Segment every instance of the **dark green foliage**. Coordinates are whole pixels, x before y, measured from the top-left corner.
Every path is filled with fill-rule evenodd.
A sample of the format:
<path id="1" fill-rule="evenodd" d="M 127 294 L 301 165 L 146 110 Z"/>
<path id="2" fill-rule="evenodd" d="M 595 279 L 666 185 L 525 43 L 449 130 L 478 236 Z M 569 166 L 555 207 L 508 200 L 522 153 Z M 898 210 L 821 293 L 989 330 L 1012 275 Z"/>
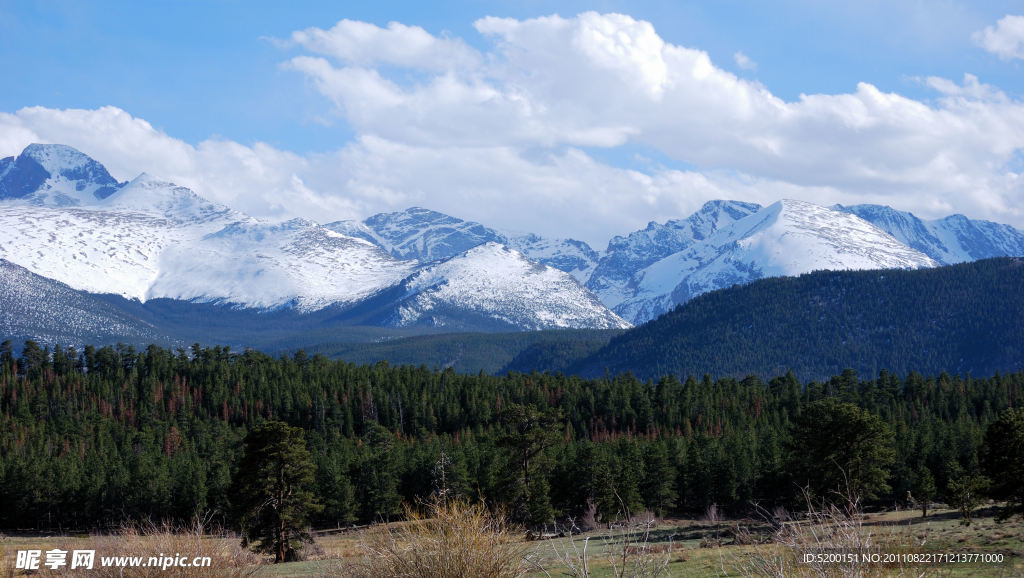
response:
<path id="1" fill-rule="evenodd" d="M 244 441 L 244 450 L 231 490 L 231 494 L 242 531 L 242 547 L 250 547 L 257 552 L 274 554 L 276 564 L 293 559 L 302 542 L 313 542 L 307 530 L 310 514 L 322 509 L 311 490 L 314 479 L 314 468 L 301 429 L 279 421 L 262 423 L 247 435 Z"/>
<path id="2" fill-rule="evenodd" d="M 357 501 L 360 508 L 361 518 L 365 520 L 387 520 L 401 510 L 401 500 L 397 490 L 397 471 L 394 454 L 395 446 L 393 436 L 389 430 L 377 424 L 370 424 L 363 437 L 358 459 L 358 486 L 360 490 Z"/>
<path id="3" fill-rule="evenodd" d="M 916 477 L 913 488 L 913 496 L 922 510 L 922 517 L 927 517 L 928 508 L 931 502 L 936 496 L 937 490 L 934 477 L 931 472 L 926 466 L 922 466 L 916 473 Z"/>
<path id="4" fill-rule="evenodd" d="M 1002 410 L 1024 400 L 1024 372 L 984 378 L 883 373 L 865 380 L 852 371 L 804 386 L 791 373 L 765 382 L 755 377 L 640 380 L 629 374 L 593 379 L 562 375 L 512 373 L 502 377 L 382 363 L 359 366 L 301 352 L 277 358 L 249 350 L 238 352 L 222 347 L 169 350 L 156 347 L 86 347 L 80 352 L 37 345 L 42 354 L 16 355 L 0 344 L 0 527 L 86 529 L 142 518 L 188 520 L 197 513 L 225 524 L 240 495 L 230 485 L 243 457 L 243 439 L 262 424 L 279 420 L 302 430 L 315 471 L 310 489 L 324 508 L 310 514 L 311 525 L 336 527 L 396 516 L 403 502 L 413 503 L 438 491 L 442 475 L 449 490 L 470 500 L 506 504 L 521 522 L 541 524 L 555 518 L 586 516 L 592 503 L 602 522 L 644 509 L 671 514 L 702 512 L 711 504 L 741 515 L 753 501 L 767 507 L 786 502 L 795 486 L 787 459 L 792 427 L 818 399 L 854 404 L 893 431 L 895 458 L 887 472 L 890 489 L 878 488 L 878 504 L 905 499 L 925 466 L 940 489 L 983 467 L 978 455 L 988 427 Z M 442 455 L 449 465 L 437 468 Z"/>
<path id="5" fill-rule="evenodd" d="M 677 495 L 675 488 L 675 471 L 669 459 L 668 445 L 663 441 L 647 444 L 641 461 L 642 477 L 640 488 L 642 503 L 650 507 L 656 515 L 662 516 L 675 508 Z"/>
<path id="6" fill-rule="evenodd" d="M 992 481 L 990 492 L 993 497 L 1007 502 L 1007 506 L 998 517 L 1003 520 L 1020 513 L 1024 518 L 1024 408 L 1008 409 L 1002 411 L 996 420 L 988 426 L 985 436 L 985 447 L 982 456 L 982 464 L 985 472 Z"/>
<path id="7" fill-rule="evenodd" d="M 808 489 L 816 496 L 834 499 L 835 495 L 856 499 L 873 499 L 890 489 L 886 482 L 889 476 L 889 469 L 895 458 L 892 431 L 880 418 L 853 404 L 840 402 L 833 397 L 808 404 L 794 422 L 790 444 L 790 464 L 794 479 L 799 487 Z"/>
<path id="8" fill-rule="evenodd" d="M 716 375 L 781 375 L 789 369 L 803 379 L 825 379 L 849 367 L 872 376 L 884 368 L 902 375 L 913 370 L 932 373 L 946 371 L 982 375 L 1019 370 L 1024 354 L 1024 265 L 1024 258 L 1000 258 L 924 270 L 817 272 L 794 277 L 763 279 L 745 286 L 716 291 L 698 297 L 651 322 L 613 338 L 607 347 L 570 367 L 570 371 L 593 376 L 630 371 L 643 378 L 657 378 L 671 373 L 679 376 L 709 372 Z"/>
<path id="9" fill-rule="evenodd" d="M 546 450 L 556 443 L 562 428 L 562 422 L 558 411 L 553 409 L 542 411 L 532 406 L 513 404 L 504 409 L 500 417 L 505 425 L 505 433 L 498 438 L 498 445 L 510 451 L 509 465 L 506 474 L 507 502 L 519 516 L 535 526 L 541 526 L 554 520 L 550 501 L 550 488 L 547 479 L 547 462 L 542 459 Z"/>
<path id="10" fill-rule="evenodd" d="M 951 480 L 947 487 L 947 501 L 959 510 L 961 517 L 961 525 L 968 525 L 972 524 L 972 516 L 974 511 L 983 500 L 990 481 L 978 474 L 966 473 Z"/>

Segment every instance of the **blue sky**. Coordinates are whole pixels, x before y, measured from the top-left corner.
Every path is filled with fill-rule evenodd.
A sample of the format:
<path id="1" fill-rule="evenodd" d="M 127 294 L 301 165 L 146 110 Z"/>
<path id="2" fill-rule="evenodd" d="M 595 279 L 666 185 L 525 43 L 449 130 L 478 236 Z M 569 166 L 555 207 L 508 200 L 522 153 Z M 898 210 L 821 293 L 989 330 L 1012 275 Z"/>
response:
<path id="1" fill-rule="evenodd" d="M 167 177 L 260 217 L 306 216 L 324 222 L 419 204 L 504 228 L 573 235 L 597 244 L 651 221 L 684 216 L 707 200 L 724 196 L 763 202 L 789 196 L 822 203 L 881 202 L 934 218 L 954 211 L 1024 226 L 1021 170 L 1024 31 L 1012 17 L 1024 13 L 1024 2 L 829 2 L 804 0 L 784 2 L 239 2 L 0 2 L 0 156 L 16 155 L 30 139 L 62 141 L 98 158 L 123 180 L 145 171 Z"/>

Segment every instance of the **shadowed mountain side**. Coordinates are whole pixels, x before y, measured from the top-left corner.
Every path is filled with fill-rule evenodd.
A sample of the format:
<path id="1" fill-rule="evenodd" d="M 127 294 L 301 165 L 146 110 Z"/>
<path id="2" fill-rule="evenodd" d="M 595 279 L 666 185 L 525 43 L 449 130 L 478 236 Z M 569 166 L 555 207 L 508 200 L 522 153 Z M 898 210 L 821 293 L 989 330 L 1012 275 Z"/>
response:
<path id="1" fill-rule="evenodd" d="M 707 293 L 650 322 L 617 337 L 597 353 L 570 366 L 569 371 L 591 376 L 630 371 L 642 378 L 654 378 L 671 373 L 678 376 L 711 374 L 740 376 L 752 373 L 767 377 L 791 370 L 801 379 L 821 379 L 851 367 L 863 375 L 875 375 L 883 368 L 900 375 L 912 370 L 924 373 L 948 372 L 981 375 L 1020 370 L 1024 362 L 1024 258 L 1000 258 L 931 269 L 833 272 L 817 272 L 794 277 L 763 279 L 749 285 Z"/>

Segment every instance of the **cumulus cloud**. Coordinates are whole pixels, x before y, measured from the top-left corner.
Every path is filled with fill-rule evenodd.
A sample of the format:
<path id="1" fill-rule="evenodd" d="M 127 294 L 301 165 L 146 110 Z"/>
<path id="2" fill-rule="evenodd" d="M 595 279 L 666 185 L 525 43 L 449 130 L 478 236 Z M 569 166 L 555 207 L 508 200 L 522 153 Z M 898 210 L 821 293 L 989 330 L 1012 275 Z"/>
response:
<path id="1" fill-rule="evenodd" d="M 116 179 L 124 181 L 146 172 L 188 187 L 215 201 L 223 203 L 258 217 L 288 217 L 321 213 L 355 216 L 365 209 L 345 197 L 319 193 L 311 195 L 302 178 L 312 164 L 309 159 L 259 143 L 249 146 L 223 139 L 210 139 L 193 146 L 157 130 L 148 123 L 118 108 L 109 106 L 94 110 L 67 109 L 62 110 L 39 107 L 24 108 L 14 113 L 0 113 L 0 156 L 14 156 L 33 142 L 67 144 L 78 149 L 105 165 Z"/>
<path id="2" fill-rule="evenodd" d="M 291 41 L 311 52 L 327 56 L 359 66 L 369 66 L 384 64 L 437 70 L 471 67 L 477 65 L 480 55 L 461 40 L 435 37 L 421 27 L 392 22 L 385 29 L 369 23 L 344 19 L 328 30 L 313 28 L 292 32 Z"/>
<path id="3" fill-rule="evenodd" d="M 1024 59 L 1024 16 L 1018 15 L 1006 15 L 993 26 L 989 26 L 975 33 L 972 38 L 977 44 L 989 52 L 995 54 L 1004 60 Z"/>
<path id="4" fill-rule="evenodd" d="M 921 81 L 936 92 L 933 99 L 917 100 L 862 82 L 849 94 L 805 94 L 790 102 L 776 96 L 767 87 L 717 67 L 705 51 L 664 41 L 650 23 L 619 14 L 584 13 L 572 18 L 553 16 L 533 19 L 483 18 L 474 24 L 484 47 L 395 22 L 385 27 L 345 20 L 329 29 L 310 28 L 293 33 L 288 42 L 303 51 L 286 63 L 322 93 L 357 136 L 334 151 L 299 156 L 262 143 L 244 144 L 214 138 L 191 146 L 120 110 L 66 111 L 34 108 L 0 116 L 0 154 L 14 154 L 33 140 L 70 143 L 109 165 L 120 179 L 142 170 L 173 179 L 256 216 L 305 216 L 322 222 L 421 205 L 498 227 L 581 238 L 601 248 L 612 234 L 624 234 L 650 221 L 685 216 L 709 199 L 734 198 L 765 203 L 785 197 L 824 203 L 885 203 L 931 218 L 956 212 L 1024 225 L 1024 187 L 1017 173 L 1024 144 L 1024 104 L 969 74 L 960 82 L 932 76 Z M 646 148 L 693 168 L 681 170 L 655 165 L 640 171 L 615 166 L 615 157 Z"/>
<path id="5" fill-rule="evenodd" d="M 571 19 L 554 16 L 523 20 L 487 17 L 476 22 L 474 27 L 491 42 L 491 49 L 457 67 L 434 71 L 409 63 L 421 75 L 416 83 L 403 83 L 382 68 L 359 67 L 351 57 L 296 57 L 291 65 L 311 78 L 360 133 L 408 144 L 449 147 L 617 147 L 628 143 L 651 147 L 703 171 L 726 169 L 755 178 L 818 190 L 823 188 L 843 191 L 850 203 L 881 193 L 907 209 L 935 207 L 935 198 L 981 216 L 996 216 L 1002 208 L 1018 206 L 1021 194 L 1008 167 L 1024 144 L 1024 105 L 967 74 L 962 84 L 934 77 L 925 82 L 941 94 L 934 102 L 919 101 L 861 82 L 851 94 L 805 94 L 788 103 L 757 82 L 743 79 L 716 66 L 705 51 L 664 42 L 650 23 L 619 14 L 585 13 Z M 354 41 L 347 31 L 337 27 L 316 34 L 345 36 L 343 43 Z M 735 57 L 740 67 L 754 64 L 740 52 Z M 1015 21 L 1003 19 L 998 30 L 1007 31 Z M 396 34 L 423 35 L 423 31 L 408 32 L 389 28 Z M 1011 216 L 1019 223 L 1022 216 L 1017 209 Z"/>

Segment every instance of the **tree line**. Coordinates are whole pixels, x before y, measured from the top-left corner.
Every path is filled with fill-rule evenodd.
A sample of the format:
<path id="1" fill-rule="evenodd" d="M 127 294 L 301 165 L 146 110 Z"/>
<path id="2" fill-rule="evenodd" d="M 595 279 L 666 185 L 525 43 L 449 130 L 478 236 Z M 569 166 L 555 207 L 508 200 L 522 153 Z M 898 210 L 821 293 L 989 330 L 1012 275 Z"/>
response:
<path id="1" fill-rule="evenodd" d="M 183 520 L 199 514 L 233 523 L 242 498 L 232 487 L 242 467 L 244 440 L 258 426 L 277 421 L 302 430 L 311 463 L 311 492 L 319 506 L 310 519 L 318 528 L 398 517 L 402 504 L 440 493 L 505 505 L 516 518 L 531 525 L 588 512 L 600 521 L 647 509 L 663 515 L 700 512 L 712 505 L 741 514 L 754 502 L 764 506 L 793 504 L 808 485 L 827 493 L 836 481 L 822 472 L 854 473 L 864 497 L 877 505 L 905 501 L 909 493 L 948 494 L 988 471 L 1021 467 L 1014 449 L 1000 462 L 990 449 L 985 436 L 994 423 L 1017 432 L 1004 410 L 1022 406 L 1024 372 L 985 377 L 881 373 L 867 378 L 849 370 L 827 380 L 800 383 L 791 373 L 765 381 L 759 378 L 666 377 L 641 381 L 629 373 L 592 379 L 556 374 L 469 375 L 425 367 L 353 364 L 298 352 L 280 357 L 220 347 L 171 350 L 153 346 L 140 351 L 129 346 L 50 348 L 28 341 L 17 356 L 10 342 L 0 343 L 0 527 L 85 529 L 141 518 Z M 878 434 L 860 455 L 836 451 L 854 446 L 841 436 L 867 429 Z M 1012 500 L 1016 489 L 992 486 Z"/>

